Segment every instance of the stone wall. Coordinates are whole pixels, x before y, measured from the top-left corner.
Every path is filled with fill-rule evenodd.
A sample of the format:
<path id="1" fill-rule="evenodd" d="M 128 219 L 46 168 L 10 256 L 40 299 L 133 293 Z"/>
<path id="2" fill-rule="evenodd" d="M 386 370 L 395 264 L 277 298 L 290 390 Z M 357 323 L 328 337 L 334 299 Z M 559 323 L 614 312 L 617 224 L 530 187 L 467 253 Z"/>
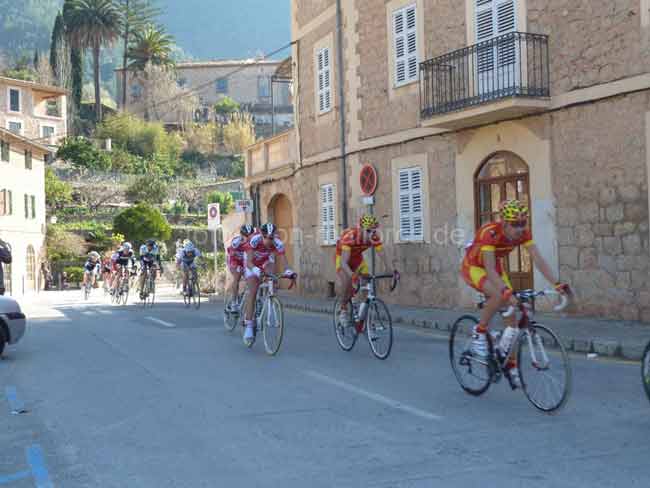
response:
<path id="1" fill-rule="evenodd" d="M 303 26 L 325 11 L 329 7 L 335 5 L 336 0 L 292 0 L 292 14 L 299 27 L 305 27 Z"/>
<path id="2" fill-rule="evenodd" d="M 650 67 L 650 61 L 647 55 L 647 41 L 643 40 L 640 22 L 640 0 L 577 0 L 570 2 L 563 0 L 528 0 L 528 32 L 549 34 L 551 93 L 555 95 L 576 89 L 623 78 L 647 72 Z"/>
<path id="3" fill-rule="evenodd" d="M 578 292 L 578 312 L 588 315 L 650 321 L 650 252 L 649 248 L 645 124 L 645 114 L 649 109 L 649 95 L 644 93 L 564 110 L 552 115 L 553 177 L 558 209 L 559 252 L 562 278 L 573 284 Z"/>

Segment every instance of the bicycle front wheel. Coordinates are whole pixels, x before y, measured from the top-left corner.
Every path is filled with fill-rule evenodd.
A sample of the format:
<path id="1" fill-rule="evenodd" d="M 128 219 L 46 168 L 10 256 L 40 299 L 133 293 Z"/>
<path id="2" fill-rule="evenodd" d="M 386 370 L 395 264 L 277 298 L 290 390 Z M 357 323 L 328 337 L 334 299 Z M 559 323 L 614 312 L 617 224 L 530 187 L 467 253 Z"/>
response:
<path id="1" fill-rule="evenodd" d="M 197 310 L 200 309 L 201 301 L 201 296 L 200 287 L 198 281 L 199 280 L 193 280 L 192 283 L 192 303 Z"/>
<path id="2" fill-rule="evenodd" d="M 86 284 L 85 286 L 84 284 L 84 297 L 86 301 L 89 299 L 91 291 L 91 289 L 90 285 Z"/>
<path id="3" fill-rule="evenodd" d="M 459 318 L 452 327 L 449 340 L 449 351 L 451 366 L 458 382 L 463 390 L 472 395 L 479 396 L 486 392 L 489 388 L 491 381 L 491 371 L 487 358 L 475 357 L 471 352 L 471 346 L 474 328 L 479 323 L 475 316 L 466 315 Z"/>
<path id="4" fill-rule="evenodd" d="M 342 350 L 349 352 L 354 348 L 358 337 L 358 333 L 353 320 L 352 317 L 354 309 L 351 301 L 348 301 L 348 315 L 349 319 L 347 324 L 341 323 L 340 319 L 341 307 L 340 301 L 337 297 L 333 307 L 333 324 L 337 341 Z"/>
<path id="5" fill-rule="evenodd" d="M 523 391 L 530 402 L 538 409 L 547 413 L 557 411 L 565 405 L 570 395 L 572 378 L 569 357 L 559 337 L 549 328 L 538 324 L 530 326 L 521 336 L 518 347 L 518 362 Z"/>
<path id="6" fill-rule="evenodd" d="M 146 301 L 147 299 L 147 304 L 151 307 L 153 307 L 155 302 L 156 290 L 156 281 L 155 281 L 152 276 L 149 280 L 149 284 L 148 287 Z"/>
<path id="7" fill-rule="evenodd" d="M 263 330 L 263 336 L 265 347 L 267 354 L 273 356 L 277 354 L 280 348 L 283 339 L 284 327 L 284 321 L 283 308 L 280 301 L 277 297 L 273 296 L 267 299 L 263 307 L 260 318 Z"/>
<path id="8" fill-rule="evenodd" d="M 650 401 L 650 341 L 646 346 L 642 358 L 641 369 L 642 375 L 642 379 L 644 387 L 645 393 Z"/>
<path id="9" fill-rule="evenodd" d="M 376 298 L 368 307 L 366 322 L 367 337 L 372 351 L 376 358 L 383 360 L 387 359 L 391 353 L 393 342 L 393 336 L 392 319 L 388 308 L 382 300 Z"/>
<path id="10" fill-rule="evenodd" d="M 240 303 L 244 302 L 237 303 L 237 299 L 230 298 L 225 302 L 224 315 L 224 327 L 228 332 L 232 332 L 236 328 L 240 321 L 241 307 Z M 229 311 L 232 309 L 234 311 Z"/>
<path id="11" fill-rule="evenodd" d="M 122 303 L 125 307 L 127 305 L 130 288 L 130 286 L 128 278 L 126 279 L 125 279 L 122 285 L 121 296 Z"/>

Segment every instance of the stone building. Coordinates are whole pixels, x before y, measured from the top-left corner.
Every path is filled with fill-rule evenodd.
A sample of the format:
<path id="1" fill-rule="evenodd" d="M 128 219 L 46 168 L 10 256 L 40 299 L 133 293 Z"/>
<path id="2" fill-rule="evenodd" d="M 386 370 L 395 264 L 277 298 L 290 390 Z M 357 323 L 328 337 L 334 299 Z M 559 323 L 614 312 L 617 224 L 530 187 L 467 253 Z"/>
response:
<path id="1" fill-rule="evenodd" d="M 6 129 L 0 128 L 0 238 L 11 246 L 13 258 L 12 265 L 4 265 L 5 269 L 4 277 L 7 294 L 17 296 L 35 292 L 40 289 L 39 276 L 39 263 L 44 254 L 46 223 L 44 170 L 46 157 L 50 152 L 49 148 Z"/>
<path id="2" fill-rule="evenodd" d="M 175 67 L 178 85 L 184 90 L 197 94 L 200 102 L 195 111 L 195 121 L 206 122 L 215 119 L 213 107 L 219 100 L 227 96 L 239 103 L 244 110 L 251 113 L 256 123 L 256 128 L 261 136 L 271 135 L 273 122 L 281 129 L 293 126 L 293 107 L 290 90 L 288 84 L 272 83 L 272 78 L 282 65 L 282 60 L 250 59 L 246 60 L 227 60 L 177 63 Z M 127 97 L 126 110 L 142 115 L 144 111 L 144 103 L 143 82 L 136 76 L 129 74 L 127 81 Z M 169 127 L 181 126 L 181 122 L 173 111 L 165 111 L 163 121 Z M 123 69 L 116 69 L 116 81 L 119 104 L 122 100 L 122 89 Z"/>
<path id="3" fill-rule="evenodd" d="M 650 0 L 580 0 L 572 3 L 556 0 L 394 0 L 343 0 L 340 14 L 342 43 L 339 50 L 336 0 L 292 0 L 292 26 L 296 129 L 250 148 L 247 158 L 247 183 L 262 219 L 275 219 L 286 231 L 302 294 L 324 296 L 334 278 L 334 243 L 344 224 L 352 225 L 365 209 L 358 182 L 362 165 L 372 164 L 380 176 L 373 209 L 383 225 L 387 253 L 404 278 L 396 293 L 385 298 L 404 304 L 453 308 L 470 304 L 472 293 L 457 276 L 464 243 L 471 239 L 477 227 L 494 216 L 500 200 L 516 197 L 530 202 L 533 237 L 554 269 L 577 290 L 576 314 L 650 322 L 649 176 L 650 172 Z M 549 285 L 534 271 L 524 251 L 515 252 L 508 264 L 516 286 L 541 288 Z"/>
<path id="4" fill-rule="evenodd" d="M 67 92 L 61 88 L 12 78 L 0 77 L 0 128 L 9 130 L 28 139 L 49 145 L 54 145 L 67 136 Z"/>

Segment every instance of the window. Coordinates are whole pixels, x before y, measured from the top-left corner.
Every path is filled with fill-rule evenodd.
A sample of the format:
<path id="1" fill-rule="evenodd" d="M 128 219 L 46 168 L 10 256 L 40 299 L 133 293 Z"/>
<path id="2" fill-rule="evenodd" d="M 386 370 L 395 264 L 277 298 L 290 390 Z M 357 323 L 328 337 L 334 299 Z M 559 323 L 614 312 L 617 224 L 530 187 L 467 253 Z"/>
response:
<path id="1" fill-rule="evenodd" d="M 31 151 L 25 150 L 24 154 L 25 158 L 25 169 L 27 169 L 31 170 L 32 168 L 32 153 Z"/>
<path id="2" fill-rule="evenodd" d="M 56 99 L 50 99 L 52 100 L 47 100 L 46 105 L 46 112 L 47 116 L 54 117 L 61 117 L 61 113 L 59 103 L 60 102 Z"/>
<path id="3" fill-rule="evenodd" d="M 42 137 L 44 138 L 48 138 L 54 135 L 55 133 L 55 127 L 51 126 L 42 126 L 41 131 L 42 129 Z"/>
<path id="4" fill-rule="evenodd" d="M 331 184 L 327 184 L 320 187 L 321 215 L 320 214 L 321 242 L 325 245 L 331 245 L 336 244 L 335 210 L 335 185 Z"/>
<path id="5" fill-rule="evenodd" d="M 330 54 L 330 48 L 324 48 L 317 51 L 317 57 L 316 62 L 317 66 L 318 94 L 318 110 L 321 114 L 331 110 L 331 77 Z"/>
<path id="6" fill-rule="evenodd" d="M 485 91 L 493 89 L 499 79 L 516 80 L 520 75 L 517 65 L 516 41 L 514 36 L 508 36 L 499 40 L 496 45 L 492 43 L 478 49 L 478 58 L 479 88 Z M 516 7 L 515 0 L 476 0 L 476 42 L 481 43 L 516 31 Z"/>
<path id="7" fill-rule="evenodd" d="M 32 195 L 25 194 L 24 197 L 25 219 L 36 219 L 36 197 Z"/>
<path id="8" fill-rule="evenodd" d="M 221 78 L 216 80 L 216 93 L 219 94 L 227 94 L 229 89 L 229 82 L 228 78 Z"/>
<path id="9" fill-rule="evenodd" d="M 140 85 L 136 84 L 131 86 L 131 96 L 132 100 L 136 101 L 140 100 L 140 99 L 142 95 L 142 88 Z"/>
<path id="10" fill-rule="evenodd" d="M 270 98 L 271 94 L 270 93 L 270 85 L 271 81 L 268 76 L 258 76 L 258 98 Z"/>
<path id="11" fill-rule="evenodd" d="M 13 211 L 12 192 L 13 191 L 5 189 L 0 191 L 0 215 L 4 216 L 13 215 Z"/>
<path id="12" fill-rule="evenodd" d="M 412 167 L 399 170 L 399 214 L 400 240 L 405 241 L 422 241 L 424 238 L 424 219 L 423 204 L 422 181 L 422 169 L 419 167 Z"/>
<path id="13" fill-rule="evenodd" d="M 22 122 L 18 121 L 8 121 L 7 126 L 8 130 L 18 135 L 22 135 L 22 129 L 23 127 Z"/>
<path id="14" fill-rule="evenodd" d="M 397 87 L 417 80 L 419 75 L 419 65 L 417 49 L 417 25 L 416 6 L 413 5 L 397 10 L 393 13 L 394 45 L 395 73 L 395 83 Z"/>
<path id="15" fill-rule="evenodd" d="M 9 96 L 9 112 L 21 112 L 21 90 L 14 88 L 8 88 Z"/>
<path id="16" fill-rule="evenodd" d="M 179 88 L 185 88 L 185 87 L 187 84 L 187 78 L 183 77 L 177 80 L 177 84 Z"/>
<path id="17" fill-rule="evenodd" d="M 4 162 L 9 162 L 10 160 L 10 145 L 9 143 L 4 141 L 0 141 L 0 160 Z"/>

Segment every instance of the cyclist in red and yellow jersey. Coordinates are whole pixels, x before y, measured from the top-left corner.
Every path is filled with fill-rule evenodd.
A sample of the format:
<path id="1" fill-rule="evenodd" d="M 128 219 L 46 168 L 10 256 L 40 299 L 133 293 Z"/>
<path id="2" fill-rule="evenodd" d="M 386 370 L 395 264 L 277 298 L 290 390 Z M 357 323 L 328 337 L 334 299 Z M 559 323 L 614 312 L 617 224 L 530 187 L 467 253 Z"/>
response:
<path id="1" fill-rule="evenodd" d="M 550 283 L 554 283 L 557 290 L 563 293 L 570 293 L 570 288 L 556 279 L 550 267 L 541 255 L 533 240 L 532 235 L 528 227 L 529 211 L 526 205 L 515 199 L 503 203 L 500 210 L 502 221 L 489 223 L 478 229 L 475 239 L 467 249 L 460 273 L 466 283 L 486 296 L 487 301 L 481 313 L 480 321 L 475 329 L 471 349 L 472 354 L 483 357 L 488 356 L 487 335 L 489 322 L 499 310 L 511 304 L 516 305 L 516 300 L 513 296 L 513 288 L 502 261 L 519 245 L 527 249 L 534 264 Z M 507 327 L 497 348 L 506 354 L 516 334 L 516 320 L 514 315 L 505 320 Z M 519 375 L 513 358 L 506 367 L 510 374 L 511 383 L 514 387 L 520 384 Z"/>
<path id="2" fill-rule="evenodd" d="M 350 317 L 347 308 L 349 301 L 353 294 L 353 276 L 369 275 L 369 269 L 362 253 L 373 247 L 381 258 L 386 269 L 389 269 L 389 264 L 382 250 L 382 240 L 378 233 L 378 221 L 375 216 L 367 214 L 361 217 L 358 227 L 346 229 L 337 242 L 336 251 L 336 272 L 341 288 L 340 304 L 341 303 L 340 321 L 345 324 L 349 323 Z"/>

